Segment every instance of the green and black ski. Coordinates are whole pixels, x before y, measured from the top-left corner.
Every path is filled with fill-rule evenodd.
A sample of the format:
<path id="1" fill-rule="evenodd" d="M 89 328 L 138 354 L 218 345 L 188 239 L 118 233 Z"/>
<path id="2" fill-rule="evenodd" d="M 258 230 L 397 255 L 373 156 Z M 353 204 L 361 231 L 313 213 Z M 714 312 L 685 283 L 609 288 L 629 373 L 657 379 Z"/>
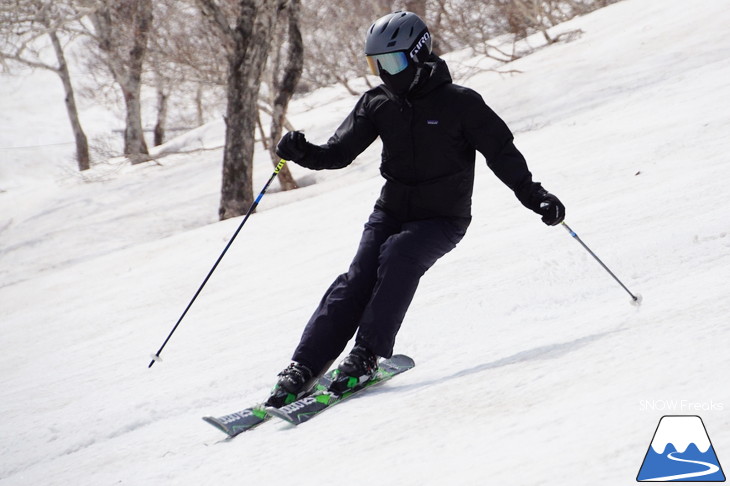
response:
<path id="1" fill-rule="evenodd" d="M 235 412 L 231 414 L 218 417 L 207 416 L 202 419 L 227 434 L 231 438 L 241 433 L 252 429 L 269 420 L 272 416 L 267 411 L 264 404 L 263 403 Z M 333 370 L 328 372 L 319 379 L 315 389 L 322 387 L 327 388 L 332 382 Z"/>
<path id="2" fill-rule="evenodd" d="M 228 415 L 217 417 L 207 416 L 202 419 L 219 429 L 232 438 L 243 432 L 250 430 L 269 420 L 273 416 L 283 419 L 293 424 L 298 425 L 309 420 L 321 412 L 359 392 L 378 384 L 414 367 L 415 363 L 410 357 L 403 355 L 395 355 L 390 358 L 381 360 L 378 371 L 373 379 L 362 384 L 357 384 L 340 396 L 328 391 L 329 386 L 332 382 L 335 370 L 331 370 L 321 377 L 310 395 L 278 409 L 259 404 Z"/>
<path id="3" fill-rule="evenodd" d="M 362 384 L 354 384 L 352 388 L 339 395 L 329 392 L 326 386 L 317 385 L 313 393 L 292 403 L 279 408 L 265 408 L 268 414 L 282 419 L 294 425 L 298 425 L 307 421 L 333 406 L 360 392 L 387 380 L 414 367 L 415 363 L 410 357 L 403 355 L 395 355 L 388 359 L 381 360 L 378 370 L 372 379 Z"/>

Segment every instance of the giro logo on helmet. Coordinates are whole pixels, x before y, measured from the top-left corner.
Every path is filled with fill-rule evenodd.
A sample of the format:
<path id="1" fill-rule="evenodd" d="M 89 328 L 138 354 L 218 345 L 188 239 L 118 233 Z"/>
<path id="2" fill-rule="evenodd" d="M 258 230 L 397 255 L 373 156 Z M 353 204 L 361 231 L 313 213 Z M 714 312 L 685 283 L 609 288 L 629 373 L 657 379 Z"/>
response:
<path id="1" fill-rule="evenodd" d="M 427 30 L 411 51 L 409 56 L 413 59 L 416 59 L 416 57 L 421 49 L 426 43 L 430 38 L 430 34 Z"/>

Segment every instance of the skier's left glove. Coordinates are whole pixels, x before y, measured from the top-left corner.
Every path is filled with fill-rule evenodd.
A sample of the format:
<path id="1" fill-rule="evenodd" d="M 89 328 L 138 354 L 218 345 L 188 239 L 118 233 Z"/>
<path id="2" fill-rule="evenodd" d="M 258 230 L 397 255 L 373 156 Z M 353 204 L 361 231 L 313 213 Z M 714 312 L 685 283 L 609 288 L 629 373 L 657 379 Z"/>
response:
<path id="1" fill-rule="evenodd" d="M 546 225 L 553 226 L 561 223 L 565 218 L 565 207 L 556 196 L 542 189 L 540 189 L 532 198 L 533 210 L 542 216 L 542 220 Z"/>

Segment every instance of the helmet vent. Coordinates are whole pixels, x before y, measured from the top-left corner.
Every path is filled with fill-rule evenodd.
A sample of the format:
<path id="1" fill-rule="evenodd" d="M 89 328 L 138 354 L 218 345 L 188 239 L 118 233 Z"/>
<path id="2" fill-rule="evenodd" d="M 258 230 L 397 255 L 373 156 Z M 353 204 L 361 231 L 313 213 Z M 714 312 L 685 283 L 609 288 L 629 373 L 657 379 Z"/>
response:
<path id="1" fill-rule="evenodd" d="M 394 32 L 391 37 L 391 39 L 396 39 L 397 35 L 398 36 L 400 28 L 397 28 Z"/>

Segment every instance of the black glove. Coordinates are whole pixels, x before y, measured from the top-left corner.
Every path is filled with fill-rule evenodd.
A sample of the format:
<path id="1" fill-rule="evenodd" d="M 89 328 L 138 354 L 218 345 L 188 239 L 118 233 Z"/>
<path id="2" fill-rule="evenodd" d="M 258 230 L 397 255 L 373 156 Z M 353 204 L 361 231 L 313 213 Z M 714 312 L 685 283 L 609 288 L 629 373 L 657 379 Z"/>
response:
<path id="1" fill-rule="evenodd" d="M 292 131 L 285 134 L 281 139 L 277 145 L 276 152 L 279 157 L 288 161 L 298 161 L 305 158 L 309 149 L 309 144 L 306 140 L 305 135 L 299 131 Z"/>
<path id="2" fill-rule="evenodd" d="M 565 207 L 557 197 L 541 188 L 539 192 L 533 196 L 532 201 L 534 205 L 533 210 L 542 216 L 542 220 L 546 225 L 553 226 L 561 223 L 565 217 Z"/>

